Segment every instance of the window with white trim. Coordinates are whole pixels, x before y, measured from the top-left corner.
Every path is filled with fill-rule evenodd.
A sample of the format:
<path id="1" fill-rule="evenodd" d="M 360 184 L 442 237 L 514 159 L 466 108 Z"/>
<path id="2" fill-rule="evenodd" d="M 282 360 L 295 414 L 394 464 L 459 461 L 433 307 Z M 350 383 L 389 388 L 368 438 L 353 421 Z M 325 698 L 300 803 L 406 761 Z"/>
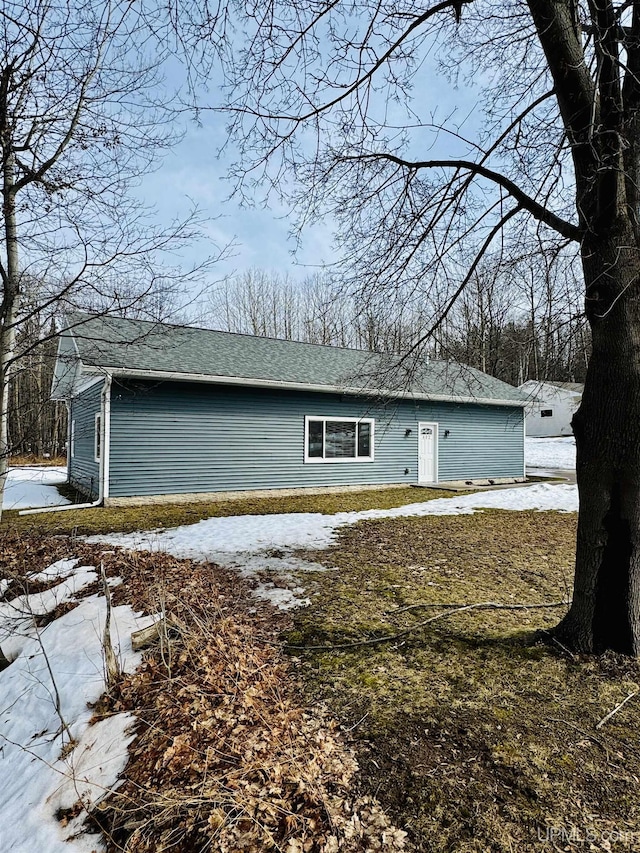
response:
<path id="1" fill-rule="evenodd" d="M 543 418 L 548 417 L 552 417 L 553 415 L 553 410 L 549 409 L 545 409 L 547 410 L 541 410 L 540 415 Z"/>
<path id="2" fill-rule="evenodd" d="M 102 446 L 102 417 L 100 413 L 95 414 L 94 452 L 94 460 L 100 463 Z"/>
<path id="3" fill-rule="evenodd" d="M 374 460 L 374 419 L 363 419 L 343 417 L 327 417 L 305 416 L 305 462 L 312 463 L 339 462 L 366 462 Z"/>

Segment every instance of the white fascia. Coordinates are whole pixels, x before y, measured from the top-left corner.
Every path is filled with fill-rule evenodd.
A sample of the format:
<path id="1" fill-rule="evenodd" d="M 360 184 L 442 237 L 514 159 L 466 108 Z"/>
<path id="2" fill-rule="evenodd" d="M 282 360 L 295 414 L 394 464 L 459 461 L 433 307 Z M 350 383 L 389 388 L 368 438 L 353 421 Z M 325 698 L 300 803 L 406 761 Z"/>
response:
<path id="1" fill-rule="evenodd" d="M 344 394 L 351 396 L 380 397 L 392 399 L 402 399 L 475 404 L 484 405 L 498 405 L 525 408 L 527 400 L 511 400 L 435 394 L 423 394 L 412 392 L 323 385 L 308 384 L 239 377 L 146 370 L 131 370 L 124 368 L 108 368 L 108 373 L 115 377 L 135 379 L 147 379 L 157 381 L 176 381 L 275 389 Z M 106 368 L 82 366 L 82 372 L 88 375 L 97 374 L 104 375 Z"/>
<path id="2" fill-rule="evenodd" d="M 111 397 L 112 375 L 106 374 L 104 381 L 104 387 L 102 397 L 102 434 L 101 487 L 102 501 L 109 497 L 110 464 L 110 449 L 111 411 Z"/>
<path id="3" fill-rule="evenodd" d="M 105 374 L 98 376 L 92 376 L 87 378 L 83 381 L 79 383 L 73 392 L 73 396 L 76 396 L 80 394 L 94 386 L 102 382 L 105 378 Z"/>

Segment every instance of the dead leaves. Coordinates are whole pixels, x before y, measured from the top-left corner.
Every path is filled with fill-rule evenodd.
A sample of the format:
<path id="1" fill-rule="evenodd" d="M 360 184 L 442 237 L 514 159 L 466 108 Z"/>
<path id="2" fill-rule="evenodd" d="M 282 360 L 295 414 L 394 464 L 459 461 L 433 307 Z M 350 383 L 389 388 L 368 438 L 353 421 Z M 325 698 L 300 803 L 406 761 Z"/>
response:
<path id="1" fill-rule="evenodd" d="M 127 603 L 146 612 L 176 614 L 181 630 L 152 648 L 141 667 L 95 707 L 101 711 L 130 710 L 139 720 L 139 735 L 130 748 L 131 759 L 122 786 L 96 807 L 92 817 L 103 830 L 110 850 L 143 853 L 215 851 L 222 853 L 261 853 L 266 850 L 287 853 L 355 853 L 405 850 L 405 832 L 392 826 L 376 801 L 355 794 L 357 764 L 334 720 L 323 709 L 305 710 L 299 703 L 291 671 L 274 643 L 286 618 L 251 598 L 249 585 L 233 573 L 214 566 L 181 561 L 164 554 L 141 554 L 92 546 L 65 538 L 50 539 L 4 534 L 4 562 L 0 561 L 0 577 L 23 579 L 57 559 L 73 556 L 90 565 L 104 564 L 107 577 L 122 577 L 123 583 L 113 588 L 114 604 Z"/>
<path id="2" fill-rule="evenodd" d="M 273 851 L 312 853 L 404 850 L 406 833 L 392 827 L 376 801 L 354 795 L 357 765 L 335 722 L 321 708 L 310 712 L 297 704 L 291 673 L 276 647 L 259 639 L 271 629 L 239 607 L 231 616 L 215 594 L 208 599 L 216 604 L 207 612 L 203 588 L 186 605 L 182 588 L 180 596 L 172 594 L 168 603 L 187 627 L 163 652 L 156 648 L 137 672 L 125 681 L 113 710 L 132 710 L 142 721 L 140 733 L 132 747 L 126 782 L 96 816 L 111 838 L 129 853 L 215 849 L 221 853 Z"/>

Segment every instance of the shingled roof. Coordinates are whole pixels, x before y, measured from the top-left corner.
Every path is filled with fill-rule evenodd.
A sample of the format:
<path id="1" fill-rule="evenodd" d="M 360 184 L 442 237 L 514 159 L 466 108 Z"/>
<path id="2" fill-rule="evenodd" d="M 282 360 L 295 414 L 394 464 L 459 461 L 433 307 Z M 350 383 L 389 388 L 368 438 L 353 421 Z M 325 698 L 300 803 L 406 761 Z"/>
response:
<path id="1" fill-rule="evenodd" d="M 61 335 L 52 396 L 58 399 L 69 397 L 87 376 L 105 374 L 125 377 L 183 380 L 380 395 L 423 399 L 486 402 L 523 405 L 526 397 L 514 387 L 479 371 L 454 362 L 436 361 L 399 364 L 399 356 L 197 328 L 113 317 L 75 313 L 68 316 L 66 326 Z"/>

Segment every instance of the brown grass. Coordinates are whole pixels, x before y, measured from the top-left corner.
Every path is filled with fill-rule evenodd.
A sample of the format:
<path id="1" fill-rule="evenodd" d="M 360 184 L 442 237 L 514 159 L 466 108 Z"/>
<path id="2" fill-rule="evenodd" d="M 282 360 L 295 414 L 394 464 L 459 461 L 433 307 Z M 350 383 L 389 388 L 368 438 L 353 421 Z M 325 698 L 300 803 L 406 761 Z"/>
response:
<path id="1" fill-rule="evenodd" d="M 640 850 L 640 749 L 636 735 L 640 726 L 640 697 L 633 699 L 600 730 L 595 724 L 640 685 L 640 664 L 611 654 L 598 658 L 576 658 L 540 640 L 537 633 L 559 621 L 562 609 L 525 611 L 472 611 L 451 615 L 394 642 L 342 651 L 307 652 L 303 656 L 303 670 L 310 701 L 327 701 L 332 711 L 360 740 L 359 752 L 368 789 L 377 792 L 399 826 L 408 829 L 418 851 L 469 853 L 563 850 Z M 316 593 L 312 607 L 298 613 L 288 639 L 294 645 L 334 644 L 396 633 L 439 611 L 433 608 L 395 612 L 406 605 L 485 601 L 537 603 L 564 598 L 571 587 L 575 516 L 551 513 L 491 511 L 468 516 L 411 518 L 365 522 L 342 531 L 334 549 L 303 555 L 338 570 L 306 577 L 306 588 Z"/>
<path id="2" fill-rule="evenodd" d="M 51 457 L 40 457 L 34 454 L 18 454 L 10 456 L 9 464 L 12 466 L 30 466 L 34 465 L 41 466 L 66 466 L 67 460 L 65 456 Z"/>
<path id="3" fill-rule="evenodd" d="M 166 528 L 195 523 L 206 518 L 241 515 L 310 512 L 329 514 L 345 511 L 358 511 L 375 508 L 390 508 L 452 495 L 450 492 L 408 487 L 333 494 L 307 495 L 280 497 L 237 499 L 207 503 L 160 504 L 136 507 L 109 507 L 21 516 L 15 511 L 7 511 L 3 513 L 0 529 L 16 529 L 26 533 L 62 535 L 71 533 L 85 535 Z"/>
<path id="4" fill-rule="evenodd" d="M 302 675 L 308 704 L 325 704 L 356 740 L 363 793 L 377 795 L 397 826 L 407 830 L 416 850 L 425 853 L 534 853 L 550 851 L 640 851 L 640 745 L 640 696 L 633 698 L 599 730 L 595 725 L 640 685 L 639 662 L 613 655 L 591 658 L 574 657 L 546 640 L 543 632 L 559 620 L 562 608 L 524 610 L 482 610 L 453 614 L 391 642 L 345 650 L 293 652 L 292 666 Z M 383 519 L 342 529 L 333 549 L 300 553 L 301 558 L 326 565 L 328 572 L 301 575 L 301 581 L 312 598 L 312 606 L 296 613 L 285 638 L 291 646 L 330 645 L 392 635 L 416 626 L 439 608 L 401 609 L 409 606 L 485 601 L 538 603 L 563 599 L 571 592 L 576 515 L 553 513 L 489 511 L 466 516 Z M 202 505 L 96 511 L 96 516 L 74 513 L 36 517 L 53 521 L 64 533 L 77 514 L 86 532 L 174 525 L 218 514 L 308 511 L 328 512 L 399 504 L 442 495 L 413 489 L 381 492 Z M 156 666 L 137 694 L 151 729 L 163 691 Z M 148 584 L 140 571 L 130 571 L 116 595 L 143 595 Z M 166 580 L 170 587 L 192 589 L 175 560 Z M 190 647 L 188 657 L 198 671 L 198 649 Z M 288 684 L 293 672 L 279 669 L 281 684 Z M 143 787 L 143 771 L 133 782 Z M 252 623 L 243 609 L 242 625 Z"/>

